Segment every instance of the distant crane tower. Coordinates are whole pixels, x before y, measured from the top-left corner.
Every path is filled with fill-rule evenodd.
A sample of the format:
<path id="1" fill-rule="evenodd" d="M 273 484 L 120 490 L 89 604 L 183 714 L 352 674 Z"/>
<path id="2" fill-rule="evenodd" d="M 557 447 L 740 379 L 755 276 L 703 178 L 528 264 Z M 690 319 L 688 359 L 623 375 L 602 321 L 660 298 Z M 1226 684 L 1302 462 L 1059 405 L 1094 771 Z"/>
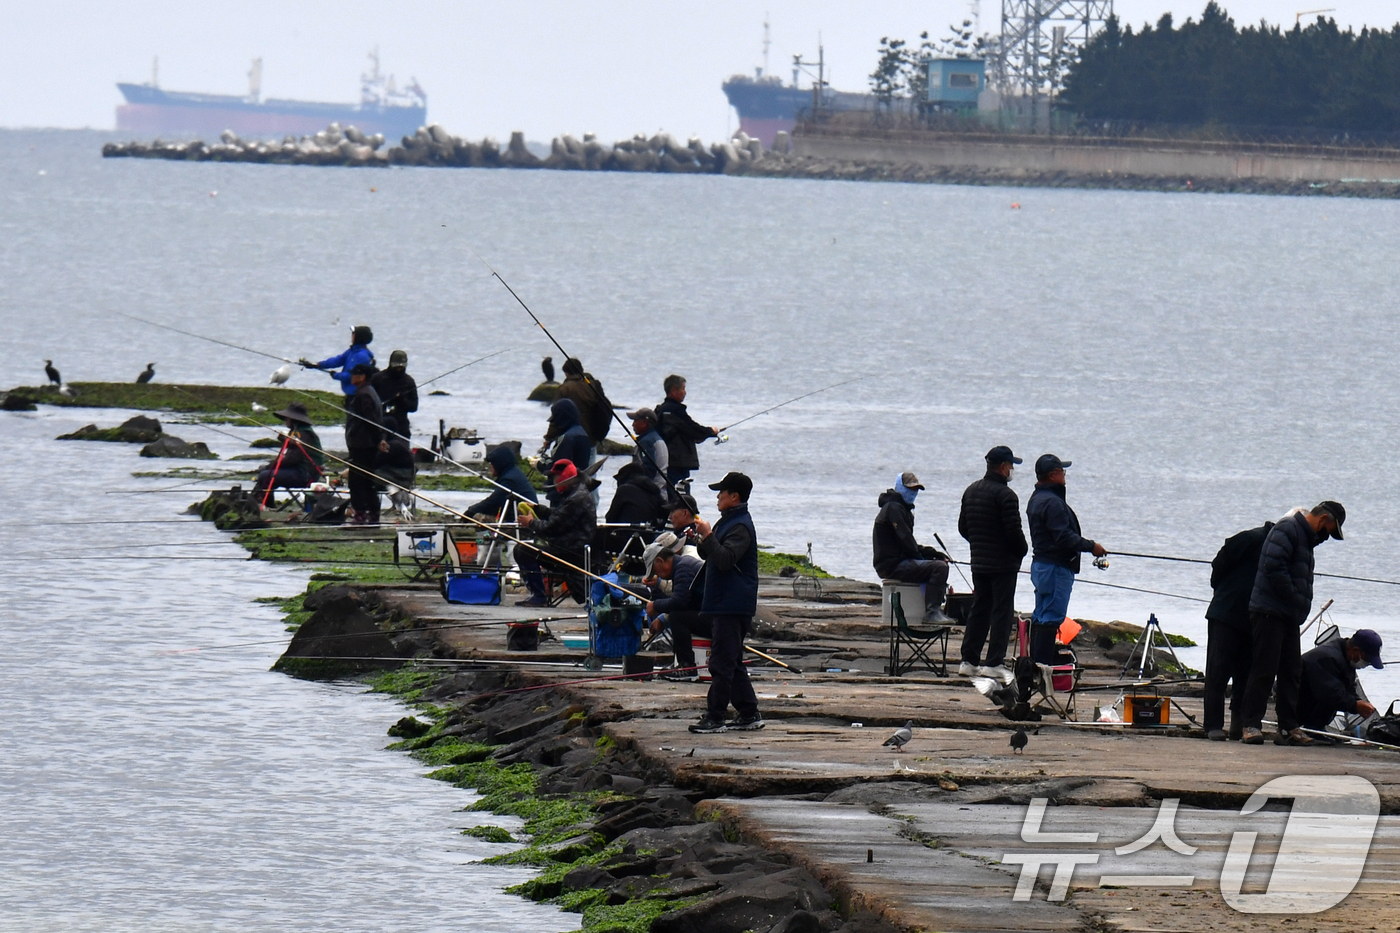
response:
<path id="1" fill-rule="evenodd" d="M 769 69 L 770 29 L 769 14 L 765 11 L 765 18 L 763 26 L 764 31 L 763 46 L 763 65 L 757 76 L 761 78 L 768 73 Z"/>
<path id="2" fill-rule="evenodd" d="M 1035 98 L 1055 93 L 1062 78 L 1066 53 L 1080 48 L 1102 29 L 1113 12 L 1113 0 L 1001 0 L 1001 32 L 994 61 L 989 62 L 997 88 L 1003 96 L 1021 96 Z"/>

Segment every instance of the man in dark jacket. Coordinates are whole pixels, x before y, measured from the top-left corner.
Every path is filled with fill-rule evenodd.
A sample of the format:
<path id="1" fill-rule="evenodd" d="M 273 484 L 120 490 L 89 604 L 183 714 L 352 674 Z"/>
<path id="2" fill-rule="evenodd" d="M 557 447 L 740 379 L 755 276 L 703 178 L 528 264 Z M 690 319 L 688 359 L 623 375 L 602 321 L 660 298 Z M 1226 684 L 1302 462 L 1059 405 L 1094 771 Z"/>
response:
<path id="1" fill-rule="evenodd" d="M 963 494 L 958 524 L 959 533 L 969 542 L 971 553 L 971 572 L 974 595 L 961 648 L 959 675 L 991 677 L 1010 684 L 1012 673 L 1005 665 L 1005 655 L 1014 618 L 1014 597 L 1019 569 L 1028 547 L 1022 528 L 1018 497 L 1008 486 L 1015 465 L 1023 463 L 1006 445 L 993 447 L 986 455 L 987 470 L 983 478 L 970 485 Z M 984 641 L 986 645 L 985 662 L 981 658 Z"/>
<path id="2" fill-rule="evenodd" d="M 1052 454 L 1043 454 L 1036 462 L 1037 485 L 1028 502 L 1027 513 L 1032 549 L 1031 577 L 1035 592 L 1035 607 L 1032 618 L 1030 645 L 1031 656 L 1037 663 L 1054 664 L 1057 658 L 1056 633 L 1066 617 L 1075 576 L 1080 570 L 1080 554 L 1087 552 L 1101 558 L 1108 553 L 1102 545 L 1082 536 L 1079 522 L 1073 510 L 1066 503 L 1064 470 L 1072 465 Z"/>
<path id="3" fill-rule="evenodd" d="M 363 363 L 352 368 L 351 380 L 356 392 L 348 401 L 345 433 L 350 465 L 349 476 L 350 506 L 354 511 L 353 525 L 378 524 L 380 511 L 379 496 L 374 485 L 378 454 L 389 451 L 383 428 L 383 413 L 380 399 L 370 383 L 373 368 Z"/>
<path id="4" fill-rule="evenodd" d="M 1372 629 L 1357 630 L 1349 639 L 1331 639 L 1305 653 L 1301 658 L 1302 670 L 1298 707 L 1299 718 L 1302 726 L 1317 731 L 1325 731 L 1339 712 L 1366 717 L 1376 714 L 1375 707 L 1359 696 L 1356 670 L 1368 666 L 1377 669 L 1384 667 L 1381 657 L 1382 639 Z"/>
<path id="5" fill-rule="evenodd" d="M 1313 741 L 1299 727 L 1297 704 L 1301 674 L 1301 628 L 1310 613 L 1313 593 L 1314 547 L 1332 537 L 1341 540 L 1345 509 L 1335 501 L 1325 500 L 1310 511 L 1296 510 L 1275 524 L 1265 539 L 1249 604 L 1253 656 L 1245 697 L 1242 741 L 1247 744 L 1263 744 L 1262 723 L 1271 691 L 1274 687 L 1278 728 L 1275 745 L 1310 745 Z"/>
<path id="6" fill-rule="evenodd" d="M 390 355 L 388 368 L 375 374 L 370 382 L 381 399 L 385 413 L 394 415 L 399 423 L 398 433 L 405 436 L 411 434 L 409 413 L 418 411 L 419 403 L 416 381 L 406 371 L 408 358 L 405 350 L 393 350 Z"/>
<path id="7" fill-rule="evenodd" d="M 535 489 L 517 462 L 516 454 L 512 447 L 503 444 L 488 452 L 486 459 L 497 485 L 496 489 L 487 497 L 468 507 L 466 514 L 473 516 L 486 516 L 494 520 L 499 514 L 503 522 L 515 522 L 516 503 L 522 501 L 533 503 L 538 501 Z"/>
<path id="8" fill-rule="evenodd" d="M 566 460 L 573 464 L 581 472 L 593 463 L 592 442 L 581 422 L 578 408 L 572 400 L 561 398 L 552 403 L 545 440 L 554 442 L 545 462 L 541 464 L 541 470 L 547 470 L 551 463 Z"/>
<path id="9" fill-rule="evenodd" d="M 705 562 L 705 577 L 700 609 L 710 624 L 713 643 L 708 667 L 712 678 L 705 717 L 689 727 L 691 732 L 708 734 L 733 730 L 751 731 L 764 728 L 754 691 L 743 662 L 743 641 L 756 610 L 758 590 L 758 549 L 754 527 L 748 508 L 753 482 L 743 473 L 731 472 L 709 488 L 717 491 L 717 506 L 721 516 L 713 528 L 703 520 L 695 521 L 700 553 Z M 724 718 L 731 701 L 738 715 L 727 723 Z"/>
<path id="10" fill-rule="evenodd" d="M 604 397 L 601 384 L 590 374 L 585 372 L 582 363 L 576 358 L 569 357 L 563 364 L 564 380 L 559 386 L 556 398 L 573 400 L 579 414 L 580 422 L 589 436 L 592 447 L 596 450 L 597 444 L 607 435 L 611 422 L 611 413 L 604 416 L 600 409 L 600 402 Z"/>
<path id="11" fill-rule="evenodd" d="M 564 578 L 575 602 L 583 603 L 586 592 L 586 580 L 563 562 L 583 569 L 586 548 L 591 542 L 596 530 L 596 512 L 586 479 L 568 460 L 557 460 L 552 468 L 553 485 L 559 496 L 555 507 L 534 506 L 535 515 L 526 513 L 519 516 L 519 524 L 538 539 L 544 538 L 548 542 L 537 550 L 520 546 L 516 548 L 515 556 L 531 596 L 516 603 L 521 606 L 540 607 L 548 604 L 541 568 L 544 564 L 556 567 Z"/>
<path id="12" fill-rule="evenodd" d="M 660 632 L 665 624 L 670 630 L 675 662 L 674 670 L 660 674 L 665 679 L 696 683 L 699 677 L 693 645 L 693 636 L 710 637 L 708 620 L 699 612 L 703 587 L 704 562 L 698 558 L 678 553 L 680 541 L 673 533 L 665 532 L 649 545 L 644 553 L 648 584 L 652 589 L 646 609 L 654 633 Z M 663 591 L 659 584 L 663 580 L 671 581 L 670 593 Z"/>
<path id="13" fill-rule="evenodd" d="M 668 479 L 673 485 L 687 479 L 692 471 L 699 468 L 696 444 L 719 434 L 718 429 L 700 425 L 690 416 L 684 403 L 686 396 L 686 380 L 681 376 L 673 374 L 666 377 L 663 384 L 666 397 L 656 410 L 659 420 L 659 430 L 667 445 L 669 462 L 667 472 Z"/>
<path id="14" fill-rule="evenodd" d="M 258 472 L 253 495 L 260 499 L 268 486 L 290 488 L 303 488 L 323 477 L 324 458 L 321 441 L 314 429 L 305 405 L 299 402 L 292 402 L 284 410 L 276 412 L 276 416 L 283 419 L 288 428 L 285 448 L 279 453 L 280 461 L 276 458 Z M 269 497 L 269 507 L 273 504 Z"/>
<path id="15" fill-rule="evenodd" d="M 1252 655 L 1248 605 L 1258 568 L 1260 554 L 1265 540 L 1274 523 L 1267 522 L 1260 527 L 1240 532 L 1226 540 L 1212 562 L 1211 582 L 1213 597 L 1207 609 L 1208 635 L 1204 695 L 1204 726 L 1210 740 L 1241 739 L 1244 720 L 1242 712 Z M 1224 695 L 1227 683 L 1231 682 L 1231 724 L 1228 734 L 1224 729 Z"/>
<path id="16" fill-rule="evenodd" d="M 617 489 L 604 520 L 610 524 L 642 525 L 651 526 L 665 518 L 667 511 L 661 493 L 646 475 L 645 471 L 635 463 L 629 461 L 613 476 L 617 482 Z"/>
<path id="17" fill-rule="evenodd" d="M 946 556 L 932 547 L 918 545 L 913 533 L 914 517 L 913 512 L 916 495 L 924 488 L 913 472 L 906 471 L 896 478 L 895 486 L 881 494 L 878 500 L 880 508 L 875 520 L 872 533 L 873 565 L 881 579 L 921 585 L 925 598 L 924 621 L 931 624 L 947 624 L 953 621 L 941 611 L 946 595 L 949 566 Z"/>

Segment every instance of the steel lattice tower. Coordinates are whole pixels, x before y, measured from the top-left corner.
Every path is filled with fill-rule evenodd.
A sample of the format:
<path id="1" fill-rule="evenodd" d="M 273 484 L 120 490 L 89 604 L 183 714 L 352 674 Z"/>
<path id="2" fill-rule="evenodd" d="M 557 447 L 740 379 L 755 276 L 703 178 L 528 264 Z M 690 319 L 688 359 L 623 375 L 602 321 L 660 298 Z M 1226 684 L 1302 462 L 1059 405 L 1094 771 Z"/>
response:
<path id="1" fill-rule="evenodd" d="M 1113 0 L 1002 0 L 1001 31 L 993 67 L 997 89 L 1004 95 L 1037 97 L 1055 92 L 1062 77 L 1065 53 L 1082 46 L 1101 29 L 1113 12 Z"/>

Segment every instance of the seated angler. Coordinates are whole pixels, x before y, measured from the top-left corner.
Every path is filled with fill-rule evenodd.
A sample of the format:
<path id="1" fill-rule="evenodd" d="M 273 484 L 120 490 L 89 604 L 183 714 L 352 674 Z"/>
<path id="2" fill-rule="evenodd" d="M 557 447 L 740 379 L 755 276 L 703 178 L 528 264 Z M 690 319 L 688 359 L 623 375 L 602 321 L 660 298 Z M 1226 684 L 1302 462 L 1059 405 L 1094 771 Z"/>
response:
<path id="1" fill-rule="evenodd" d="M 304 488 L 323 477 L 324 458 L 321 440 L 313 428 L 305 405 L 299 402 L 292 402 L 284 410 L 274 413 L 282 418 L 289 429 L 285 436 L 286 444 L 277 457 L 259 471 L 254 489 L 254 496 L 259 499 L 268 487 Z"/>
<path id="2" fill-rule="evenodd" d="M 710 627 L 707 619 L 700 614 L 704 562 L 697 557 L 678 553 L 680 541 L 673 533 L 665 532 L 646 548 L 644 555 L 647 572 L 647 584 L 653 588 L 645 609 L 654 634 L 669 627 L 675 660 L 674 669 L 660 673 L 666 679 L 694 682 L 700 680 L 692 640 L 693 635 L 710 638 Z M 670 581 L 669 594 L 661 586 L 661 581 Z"/>
<path id="3" fill-rule="evenodd" d="M 1360 698 L 1356 670 L 1368 667 L 1383 669 L 1381 655 L 1382 639 L 1375 631 L 1361 628 L 1349 638 L 1336 638 L 1326 641 L 1302 655 L 1302 670 L 1297 713 L 1302 726 L 1310 730 L 1325 731 L 1339 712 L 1368 718 L 1376 713 L 1375 706 Z"/>
<path id="4" fill-rule="evenodd" d="M 579 603 L 584 602 L 586 581 L 574 568 L 584 568 L 585 549 L 592 541 L 597 526 L 596 513 L 588 480 L 567 460 L 556 460 L 551 471 L 556 498 L 553 507 L 538 505 L 530 512 L 522 512 L 518 520 L 521 527 L 543 542 L 536 547 L 516 546 L 515 557 L 531 595 L 516 605 L 539 607 L 549 604 L 542 574 L 542 568 L 555 568 L 566 581 L 570 595 Z"/>
<path id="5" fill-rule="evenodd" d="M 492 477 L 498 485 L 490 495 L 468 507 L 465 514 L 476 517 L 484 517 L 510 523 L 516 521 L 516 507 L 519 502 L 537 503 L 538 499 L 535 489 L 519 465 L 512 446 L 502 445 L 493 449 L 486 458 Z"/>
<path id="6" fill-rule="evenodd" d="M 926 610 L 923 621 L 932 624 L 950 624 L 953 620 L 941 611 L 946 592 L 949 569 L 948 556 L 930 546 L 918 544 L 913 534 L 915 497 L 923 487 L 913 472 L 905 472 L 896 478 L 895 486 L 881 494 L 878 500 L 880 511 L 874 521 L 873 536 L 873 567 L 882 579 L 923 585 Z"/>

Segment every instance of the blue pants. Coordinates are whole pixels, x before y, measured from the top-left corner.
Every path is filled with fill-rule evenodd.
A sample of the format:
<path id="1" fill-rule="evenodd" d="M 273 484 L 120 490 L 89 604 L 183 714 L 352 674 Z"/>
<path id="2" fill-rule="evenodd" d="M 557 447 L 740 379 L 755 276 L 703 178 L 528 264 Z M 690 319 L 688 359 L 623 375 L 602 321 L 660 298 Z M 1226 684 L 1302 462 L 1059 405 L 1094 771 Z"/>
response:
<path id="1" fill-rule="evenodd" d="M 1032 658 L 1039 663 L 1052 664 L 1056 663 L 1055 635 L 1066 617 L 1075 577 L 1074 573 L 1067 568 L 1048 563 L 1032 562 L 1030 573 L 1034 589 L 1035 600 L 1030 637 L 1030 650 Z"/>

